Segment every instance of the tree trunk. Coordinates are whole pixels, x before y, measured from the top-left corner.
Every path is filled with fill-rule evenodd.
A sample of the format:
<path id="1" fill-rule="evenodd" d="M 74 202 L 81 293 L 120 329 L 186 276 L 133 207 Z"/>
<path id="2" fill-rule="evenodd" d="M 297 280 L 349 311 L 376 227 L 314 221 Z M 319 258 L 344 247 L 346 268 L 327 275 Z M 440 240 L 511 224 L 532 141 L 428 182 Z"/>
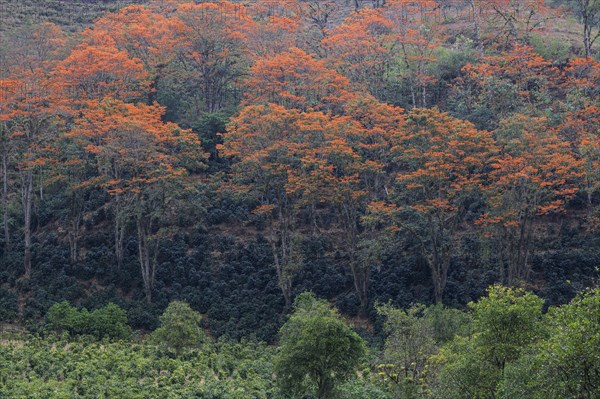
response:
<path id="1" fill-rule="evenodd" d="M 117 261 L 117 265 L 118 269 L 122 268 L 124 260 L 124 245 L 125 231 L 125 227 L 123 223 L 119 221 L 115 221 L 115 253 Z"/>
<path id="2" fill-rule="evenodd" d="M 72 263 L 75 264 L 79 261 L 79 251 L 78 244 L 80 233 L 80 227 L 81 215 L 79 214 L 72 218 L 70 225 L 70 228 L 68 233 L 69 237 L 70 253 L 70 258 Z"/>
<path id="3" fill-rule="evenodd" d="M 333 389 L 333 381 L 327 376 L 323 375 L 323 373 L 318 373 L 317 378 L 317 399 L 327 399 L 331 398 L 331 396 Z"/>
<path id="4" fill-rule="evenodd" d="M 115 248 L 115 253 L 117 264 L 118 269 L 122 268 L 124 260 L 124 244 L 126 229 L 126 222 L 123 220 L 121 206 L 121 198 L 117 196 L 115 199 L 114 222 Z"/>
<path id="5" fill-rule="evenodd" d="M 352 272 L 354 285 L 360 302 L 360 310 L 359 315 L 364 316 L 367 314 L 368 300 L 368 291 L 370 276 L 370 265 L 362 265 L 355 261 L 351 261 L 351 270 Z"/>
<path id="6" fill-rule="evenodd" d="M 277 246 L 276 237 L 270 237 L 269 240 L 272 250 L 274 258 L 274 262 L 276 270 L 278 280 L 278 284 L 282 292 L 284 300 L 284 306 L 285 310 L 290 309 L 292 302 L 292 277 L 285 270 L 284 266 L 286 261 L 285 256 L 285 252 L 281 257 L 279 254 L 279 250 Z"/>
<path id="7" fill-rule="evenodd" d="M 442 259 L 431 262 L 430 260 L 430 269 L 432 273 L 432 279 L 434 287 L 434 299 L 436 304 L 443 304 L 443 296 L 447 282 L 447 277 L 449 265 L 449 259 Z"/>
<path id="8" fill-rule="evenodd" d="M 33 192 L 33 171 L 27 170 L 24 177 L 23 176 L 22 202 L 24 214 L 24 266 L 25 278 L 29 278 L 31 276 L 32 266 L 31 243 L 31 226 L 32 214 Z"/>
<path id="9" fill-rule="evenodd" d="M 470 4 L 473 15 L 474 29 L 475 37 L 480 58 L 484 58 L 484 49 L 483 42 L 481 36 L 481 26 L 480 24 L 478 8 L 476 4 L 476 0 L 470 0 Z"/>
<path id="10" fill-rule="evenodd" d="M 78 244 L 80 236 L 80 232 L 82 215 L 83 199 L 80 199 L 77 194 L 72 194 L 71 215 L 69 223 L 68 235 L 70 250 L 70 259 L 72 264 L 76 264 L 79 260 L 79 249 Z"/>
<path id="11" fill-rule="evenodd" d="M 507 282 L 509 286 L 515 285 L 521 282 L 528 280 L 530 275 L 530 269 L 528 261 L 530 249 L 530 244 L 533 232 L 532 227 L 532 221 L 527 212 L 523 217 L 523 220 L 516 237 L 512 237 L 513 243 L 509 244 L 509 253 L 508 257 L 509 261 L 508 269 Z"/>
<path id="12" fill-rule="evenodd" d="M 152 290 L 154 285 L 155 269 L 151 260 L 150 251 L 150 245 L 149 228 L 147 224 L 143 221 L 141 215 L 137 219 L 138 247 L 138 253 L 144 288 L 146 302 L 150 303 L 151 301 Z"/>
<path id="13" fill-rule="evenodd" d="M 4 241 L 5 253 L 9 253 L 11 249 L 11 243 L 9 227 L 8 216 L 8 151 L 5 143 L 2 154 L 2 176 L 3 182 L 2 197 L 3 219 Z"/>
<path id="14" fill-rule="evenodd" d="M 357 220 L 358 218 L 358 211 L 349 197 L 342 205 L 341 209 L 343 225 L 346 237 L 346 250 L 348 253 L 349 262 L 353 278 L 354 286 L 360 302 L 360 313 L 362 316 L 366 315 L 368 303 L 368 290 L 370 279 L 370 264 L 363 264 L 357 255 L 359 251 L 359 228 Z"/>

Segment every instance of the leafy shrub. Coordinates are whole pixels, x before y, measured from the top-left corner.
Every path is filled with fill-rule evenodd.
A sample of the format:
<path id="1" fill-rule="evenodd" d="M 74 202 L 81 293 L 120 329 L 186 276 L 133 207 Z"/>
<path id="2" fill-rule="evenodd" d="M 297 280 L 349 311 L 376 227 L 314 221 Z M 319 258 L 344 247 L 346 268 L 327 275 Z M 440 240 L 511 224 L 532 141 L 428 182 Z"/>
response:
<path id="1" fill-rule="evenodd" d="M 125 339 L 131 335 L 132 331 L 128 324 L 127 315 L 125 311 L 117 305 L 110 302 L 109 304 L 92 312 L 89 317 L 89 327 L 91 334 L 99 338 Z"/>
<path id="2" fill-rule="evenodd" d="M 51 306 L 46 315 L 46 322 L 49 328 L 59 333 L 67 332 L 71 335 L 81 334 L 86 333 L 89 329 L 90 320 L 89 319 L 89 314 L 86 309 L 79 310 L 70 305 L 68 301 L 62 301 Z"/>
<path id="3" fill-rule="evenodd" d="M 152 340 L 162 347 L 168 350 L 173 350 L 175 354 L 180 355 L 184 349 L 197 347 L 204 339 L 204 335 L 200 327 L 200 323 L 202 316 L 191 308 L 187 303 L 179 301 L 172 301 L 160 317 L 160 326 L 152 335 Z"/>
<path id="4" fill-rule="evenodd" d="M 72 306 L 66 301 L 62 301 L 51 306 L 46 315 L 47 326 L 52 330 L 59 333 L 67 333 L 72 336 L 79 335 L 90 335 L 100 339 L 104 338 L 117 339 L 123 339 L 128 338 L 131 334 L 131 329 L 127 323 L 127 316 L 125 311 L 115 304 L 111 303 L 90 313 L 86 308 L 79 310 Z"/>

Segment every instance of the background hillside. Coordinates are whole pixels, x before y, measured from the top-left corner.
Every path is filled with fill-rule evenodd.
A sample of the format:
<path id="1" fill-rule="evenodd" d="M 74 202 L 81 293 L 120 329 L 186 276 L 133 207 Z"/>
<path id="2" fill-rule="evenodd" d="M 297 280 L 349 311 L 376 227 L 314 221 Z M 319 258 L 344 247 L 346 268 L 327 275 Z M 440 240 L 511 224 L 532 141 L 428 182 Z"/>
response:
<path id="1" fill-rule="evenodd" d="M 0 320 L 36 326 L 52 304 L 63 300 L 93 310 L 113 301 L 126 309 L 133 328 L 155 329 L 159 315 L 171 300 L 184 300 L 204 315 L 205 326 L 213 336 L 255 337 L 272 342 L 294 297 L 305 290 L 326 298 L 369 334 L 382 331 L 374 305 L 389 302 L 401 307 L 437 301 L 458 308 L 482 296 L 489 285 L 496 283 L 531 288 L 551 305 L 565 303 L 599 279 L 600 243 L 598 233 L 598 79 L 597 44 L 585 59 L 582 30 L 572 3 L 514 2 L 506 9 L 487 1 L 474 19 L 469 2 L 327 1 L 254 2 L 248 7 L 225 2 L 29 1 L 0 0 L 2 102 L 0 106 L 3 162 L 2 232 L 0 236 Z"/>

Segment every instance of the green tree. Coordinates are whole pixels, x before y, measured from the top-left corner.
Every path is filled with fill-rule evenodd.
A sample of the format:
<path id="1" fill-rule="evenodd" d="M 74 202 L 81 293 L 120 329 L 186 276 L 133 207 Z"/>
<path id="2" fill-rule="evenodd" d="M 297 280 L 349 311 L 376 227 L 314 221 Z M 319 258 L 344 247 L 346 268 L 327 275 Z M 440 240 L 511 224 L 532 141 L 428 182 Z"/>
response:
<path id="1" fill-rule="evenodd" d="M 192 309 L 187 303 L 180 301 L 173 301 L 168 306 L 160 317 L 160 327 L 153 332 L 152 336 L 152 340 L 165 349 L 174 351 L 176 355 L 180 355 L 184 349 L 197 347 L 204 339 L 204 335 L 199 324 L 202 318 L 200 314 Z"/>
<path id="2" fill-rule="evenodd" d="M 436 377 L 432 378 L 430 386 L 434 398 L 447 399 L 495 399 L 505 371 L 509 370 L 513 373 L 513 364 L 529 352 L 533 346 L 543 338 L 545 330 L 542 314 L 543 300 L 535 295 L 524 290 L 499 286 L 493 286 L 488 289 L 488 295 L 477 302 L 468 304 L 473 312 L 472 332 L 467 336 L 459 336 L 442 348 L 439 354 L 433 359 L 439 368 Z"/>
<path id="3" fill-rule="evenodd" d="M 310 392 L 316 394 L 317 399 L 324 399 L 333 398 L 336 385 L 349 379 L 358 366 L 366 351 L 365 343 L 360 336 L 353 331 L 325 301 L 317 299 L 312 293 L 303 293 L 296 298 L 294 305 L 294 312 L 280 330 L 281 337 L 279 351 L 275 359 L 275 366 L 278 382 L 283 392 L 293 397 L 299 397 Z"/>
<path id="4" fill-rule="evenodd" d="M 385 316 L 384 329 L 386 336 L 383 355 L 382 364 L 378 365 L 378 373 L 387 388 L 392 390 L 396 398 L 401 398 L 405 399 L 423 397 L 426 391 L 426 376 L 431 357 L 437 353 L 440 345 L 452 339 L 468 323 L 468 315 L 462 311 L 444 308 L 441 304 L 428 307 L 421 305 L 415 305 L 405 310 L 386 305 L 377 307 L 378 314 Z"/>
<path id="5" fill-rule="evenodd" d="M 498 286 L 488 287 L 488 295 L 475 303 L 470 303 L 469 306 L 474 312 L 473 328 L 475 332 L 474 336 L 477 346 L 484 356 L 500 369 L 504 369 L 506 364 L 519 358 L 521 351 L 529 346 L 542 336 L 544 327 L 542 321 L 542 312 L 543 300 L 534 294 L 521 289 L 517 289 Z"/>
<path id="6" fill-rule="evenodd" d="M 556 399 L 563 398 L 586 399 L 596 399 L 600 397 L 600 288 L 580 293 L 570 304 L 549 308 L 547 315 L 549 337 L 541 341 L 525 353 L 516 361 L 508 365 L 504 371 L 503 380 L 499 386 L 497 398 L 506 399 Z"/>
<path id="7" fill-rule="evenodd" d="M 53 304 L 49 309 L 46 315 L 46 321 L 51 330 L 61 333 L 66 332 L 70 334 L 78 334 L 85 333 L 89 324 L 89 313 L 85 310 L 79 310 L 71 305 L 66 300 L 59 303 Z"/>
<path id="8" fill-rule="evenodd" d="M 600 287 L 578 295 L 570 304 L 550 309 L 549 314 L 550 334 L 549 339 L 542 343 L 541 363 L 545 365 L 545 373 L 544 383 L 547 393 L 547 398 L 568 398 L 596 399 L 600 398 Z"/>
<path id="9" fill-rule="evenodd" d="M 104 307 L 97 309 L 90 314 L 89 322 L 90 332 L 98 338 L 102 338 L 106 337 L 116 339 L 126 339 L 131 335 L 132 331 L 128 325 L 127 314 L 124 310 L 117 305 L 112 303 L 109 303 Z"/>
<path id="10" fill-rule="evenodd" d="M 379 365 L 378 369 L 384 381 L 395 393 L 395 398 L 413 398 L 423 395 L 422 384 L 423 380 L 422 375 L 426 367 L 429 357 L 438 351 L 434 339 L 434 333 L 432 323 L 423 316 L 425 305 L 416 305 L 406 310 L 398 309 L 388 306 L 382 306 L 377 309 L 378 313 L 387 317 L 383 327 L 387 335 L 385 342 L 383 358 L 384 363 Z"/>

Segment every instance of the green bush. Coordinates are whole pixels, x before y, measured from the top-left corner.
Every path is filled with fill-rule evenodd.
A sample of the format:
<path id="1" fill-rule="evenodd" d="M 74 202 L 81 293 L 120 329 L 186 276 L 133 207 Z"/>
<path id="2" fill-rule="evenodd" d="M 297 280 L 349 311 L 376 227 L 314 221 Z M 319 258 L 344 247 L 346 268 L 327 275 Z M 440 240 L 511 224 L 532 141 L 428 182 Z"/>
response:
<path id="1" fill-rule="evenodd" d="M 205 340 L 204 335 L 200 327 L 200 323 L 202 316 L 191 308 L 187 303 L 179 301 L 173 301 L 168 306 L 160 317 L 160 327 L 152 333 L 152 341 L 156 343 L 164 349 L 174 351 L 176 355 L 180 355 L 185 349 L 196 348 Z"/>
<path id="2" fill-rule="evenodd" d="M 131 335 L 132 331 L 128 324 L 127 315 L 125 311 L 117 305 L 110 303 L 109 304 L 92 312 L 89 318 L 89 325 L 90 333 L 98 338 L 125 339 Z"/>
<path id="3" fill-rule="evenodd" d="M 66 332 L 71 335 L 84 334 L 88 332 L 90 323 L 89 314 L 86 309 L 79 310 L 70 305 L 68 301 L 62 301 L 51 306 L 46 315 L 46 322 L 49 328 L 54 331 L 60 333 Z"/>
<path id="4" fill-rule="evenodd" d="M 275 360 L 275 367 L 279 384 L 285 394 L 294 397 L 302 397 L 308 393 L 314 393 L 318 399 L 327 399 L 332 398 L 338 385 L 348 380 L 352 375 L 360 363 L 366 352 L 365 344 L 361 337 L 353 331 L 325 301 L 319 300 L 311 293 L 304 293 L 298 296 L 294 304 L 294 312 L 282 328 L 280 332 L 281 336 L 279 351 Z"/>
<path id="5" fill-rule="evenodd" d="M 90 335 L 100 339 L 104 338 L 117 339 L 123 339 L 128 338 L 131 334 L 131 329 L 127 323 L 127 316 L 125 311 L 115 304 L 111 303 L 104 307 L 96 310 L 91 313 L 85 308 L 78 310 L 66 301 L 62 301 L 51 306 L 46 315 L 46 322 L 49 329 L 58 333 L 67 333 L 71 336 L 82 335 Z"/>

